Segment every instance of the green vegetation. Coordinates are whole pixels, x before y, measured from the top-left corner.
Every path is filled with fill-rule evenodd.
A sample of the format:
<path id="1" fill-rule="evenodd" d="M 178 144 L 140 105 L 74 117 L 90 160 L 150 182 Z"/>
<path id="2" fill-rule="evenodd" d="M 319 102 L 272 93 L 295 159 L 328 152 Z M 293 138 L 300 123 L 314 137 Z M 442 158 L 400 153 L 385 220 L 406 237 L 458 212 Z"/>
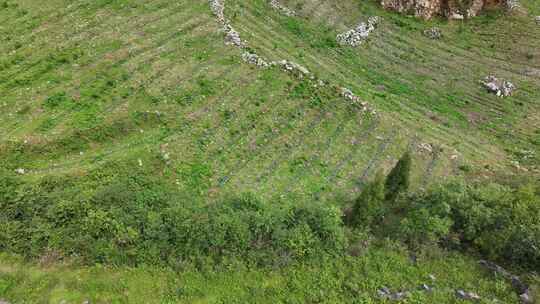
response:
<path id="1" fill-rule="evenodd" d="M 478 266 L 480 257 L 500 263 L 534 286 L 539 280 L 533 271 L 540 268 L 540 191 L 538 184 L 540 157 L 539 31 L 531 16 L 540 14 L 538 0 L 521 0 L 529 14 L 490 11 L 465 23 L 436 20 L 427 22 L 381 10 L 376 1 L 282 0 L 283 4 L 296 9 L 299 15 L 290 18 L 271 8 L 266 0 L 227 0 L 225 13 L 250 49 L 269 60 L 290 60 L 305 66 L 322 82 L 295 77 L 276 66 L 261 70 L 243 61 L 239 49 L 224 44 L 223 34 L 206 1 L 134 0 L 0 0 L 0 289 L 0 298 L 15 303 L 83 303 L 301 303 L 386 303 L 377 293 L 380 288 L 411 291 L 406 303 L 458 303 L 456 288 L 478 292 L 482 303 L 517 303 L 518 297 L 510 282 Z M 337 45 L 335 36 L 373 15 L 382 16 L 380 25 L 358 49 Z M 516 83 L 517 92 L 504 100 L 488 93 L 478 82 L 490 73 Z M 377 110 L 378 115 L 367 115 L 341 96 L 340 86 L 347 87 Z M 422 31 L 434 26 L 440 27 L 444 38 L 434 41 L 423 36 Z M 422 283 L 435 287 L 430 293 L 420 289 Z"/>
<path id="2" fill-rule="evenodd" d="M 400 194 L 409 190 L 410 182 L 410 176 L 411 172 L 412 160 L 409 152 L 406 152 L 399 160 L 394 168 L 390 172 L 386 179 L 385 186 L 385 197 L 387 201 L 394 201 Z"/>
<path id="3" fill-rule="evenodd" d="M 416 263 L 412 263 L 406 251 L 400 245 L 389 243 L 379 245 L 373 244 L 364 250 L 361 256 L 327 260 L 314 263 L 295 263 L 277 268 L 248 266 L 232 259 L 221 267 L 206 266 L 203 270 L 188 266 L 176 271 L 153 267 L 128 268 L 102 266 L 82 267 L 58 262 L 52 266 L 39 266 L 5 255 L 0 256 L 0 297 L 12 299 L 13 303 L 58 303 L 63 300 L 69 303 L 81 303 L 87 299 L 92 303 L 294 303 L 386 303 L 377 296 L 377 289 L 386 286 L 392 290 L 407 289 L 413 290 L 408 301 L 412 303 L 459 303 L 454 296 L 454 288 L 473 290 L 486 299 L 481 303 L 495 303 L 490 299 L 495 298 L 504 303 L 517 303 L 517 298 L 510 285 L 500 278 L 492 276 L 480 267 L 474 260 L 459 255 L 442 252 L 420 255 Z M 436 287 L 431 293 L 420 290 L 421 283 Z M 437 279 L 432 281 L 430 275 Z"/>

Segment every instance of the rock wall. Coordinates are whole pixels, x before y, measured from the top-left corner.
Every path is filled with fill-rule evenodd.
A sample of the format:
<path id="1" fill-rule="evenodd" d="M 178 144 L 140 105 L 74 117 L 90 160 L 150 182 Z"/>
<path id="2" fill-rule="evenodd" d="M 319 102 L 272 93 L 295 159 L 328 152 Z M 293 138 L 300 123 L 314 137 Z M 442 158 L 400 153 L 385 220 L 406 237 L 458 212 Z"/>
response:
<path id="1" fill-rule="evenodd" d="M 381 5 L 386 9 L 414 15 L 417 17 L 425 19 L 430 19 L 435 16 L 444 16 L 453 19 L 464 19 L 464 12 L 460 7 L 460 0 L 381 0 Z M 506 3 L 512 0 L 470 0 L 469 4 L 466 8 L 466 12 L 469 17 L 477 16 L 484 8 L 502 6 L 507 6 Z"/>

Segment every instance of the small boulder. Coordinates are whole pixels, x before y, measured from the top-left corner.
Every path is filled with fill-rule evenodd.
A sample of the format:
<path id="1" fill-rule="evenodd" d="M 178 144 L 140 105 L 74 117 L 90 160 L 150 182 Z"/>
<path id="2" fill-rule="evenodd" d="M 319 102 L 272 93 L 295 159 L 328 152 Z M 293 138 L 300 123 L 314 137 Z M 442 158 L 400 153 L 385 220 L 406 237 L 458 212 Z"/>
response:
<path id="1" fill-rule="evenodd" d="M 535 19 L 536 24 L 539 25 L 540 25 L 540 16 L 536 16 Z"/>
<path id="2" fill-rule="evenodd" d="M 461 290 L 456 290 L 456 297 L 460 298 L 460 299 L 477 301 L 481 299 L 479 295 L 473 292 L 468 292 Z"/>
<path id="3" fill-rule="evenodd" d="M 22 175 L 26 173 L 26 170 L 22 168 L 19 168 L 15 170 L 16 173 Z"/>
<path id="4" fill-rule="evenodd" d="M 500 97 L 505 97 L 510 96 L 512 95 L 514 90 L 515 90 L 515 85 L 507 80 L 499 79 L 492 75 L 486 77 L 482 83 L 489 93 L 492 93 Z"/>
<path id="5" fill-rule="evenodd" d="M 530 294 L 529 291 L 527 291 L 519 296 L 521 303 L 526 304 L 531 304 L 535 303 L 533 298 Z"/>
<path id="6" fill-rule="evenodd" d="M 432 27 L 434 28 L 427 29 L 423 31 L 424 36 L 431 39 L 436 40 L 440 39 L 442 37 L 442 33 L 440 29 L 436 27 Z"/>
<path id="7" fill-rule="evenodd" d="M 420 289 L 427 292 L 431 292 L 433 289 L 433 288 L 426 284 L 422 284 L 420 287 Z"/>

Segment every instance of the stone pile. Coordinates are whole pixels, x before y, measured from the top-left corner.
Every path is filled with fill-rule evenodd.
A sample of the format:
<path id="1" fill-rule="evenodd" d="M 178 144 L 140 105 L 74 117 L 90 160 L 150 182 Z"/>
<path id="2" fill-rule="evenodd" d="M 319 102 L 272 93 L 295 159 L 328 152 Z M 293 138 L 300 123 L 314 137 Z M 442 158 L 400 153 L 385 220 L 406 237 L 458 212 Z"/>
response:
<path id="1" fill-rule="evenodd" d="M 284 6 L 277 0 L 269 0 L 271 7 L 279 11 L 283 14 L 287 16 L 295 16 L 296 14 L 296 12 Z"/>
<path id="2" fill-rule="evenodd" d="M 270 64 L 265 60 L 256 54 L 254 53 L 249 52 L 245 52 L 242 54 L 242 58 L 245 62 L 264 68 L 270 66 Z"/>
<path id="3" fill-rule="evenodd" d="M 442 33 L 440 29 L 436 27 L 432 27 L 434 28 L 427 29 L 423 31 L 424 36 L 434 40 L 440 39 L 442 37 Z"/>
<path id="4" fill-rule="evenodd" d="M 505 80 L 499 79 L 492 75 L 486 77 L 482 83 L 484 86 L 488 91 L 489 92 L 494 94 L 500 97 L 504 97 L 511 96 L 515 88 L 514 84 L 510 82 Z"/>
<path id="5" fill-rule="evenodd" d="M 225 17 L 224 12 L 224 5 L 223 0 L 209 0 L 210 6 L 213 13 L 217 18 L 222 27 L 222 29 L 225 34 L 225 39 L 226 43 L 230 45 L 234 45 L 243 49 L 246 45 L 241 39 L 239 34 L 230 24 L 229 20 Z"/>
<path id="6" fill-rule="evenodd" d="M 371 32 L 375 30 L 376 27 L 379 22 L 379 17 L 375 16 L 371 16 L 373 17 L 369 17 L 367 22 L 362 22 L 358 24 L 355 28 L 343 33 L 339 34 L 337 38 L 338 43 L 342 45 L 349 45 L 355 47 L 363 43 L 367 39 Z"/>

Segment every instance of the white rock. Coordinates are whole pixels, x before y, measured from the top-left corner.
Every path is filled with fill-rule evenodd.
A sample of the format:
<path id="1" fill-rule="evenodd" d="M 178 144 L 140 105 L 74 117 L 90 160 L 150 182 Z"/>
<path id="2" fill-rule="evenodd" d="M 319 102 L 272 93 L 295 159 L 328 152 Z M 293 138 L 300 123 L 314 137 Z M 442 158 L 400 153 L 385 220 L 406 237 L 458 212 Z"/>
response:
<path id="1" fill-rule="evenodd" d="M 22 175 L 26 173 L 26 170 L 22 168 L 19 168 L 14 171 L 18 174 L 21 174 Z"/>

